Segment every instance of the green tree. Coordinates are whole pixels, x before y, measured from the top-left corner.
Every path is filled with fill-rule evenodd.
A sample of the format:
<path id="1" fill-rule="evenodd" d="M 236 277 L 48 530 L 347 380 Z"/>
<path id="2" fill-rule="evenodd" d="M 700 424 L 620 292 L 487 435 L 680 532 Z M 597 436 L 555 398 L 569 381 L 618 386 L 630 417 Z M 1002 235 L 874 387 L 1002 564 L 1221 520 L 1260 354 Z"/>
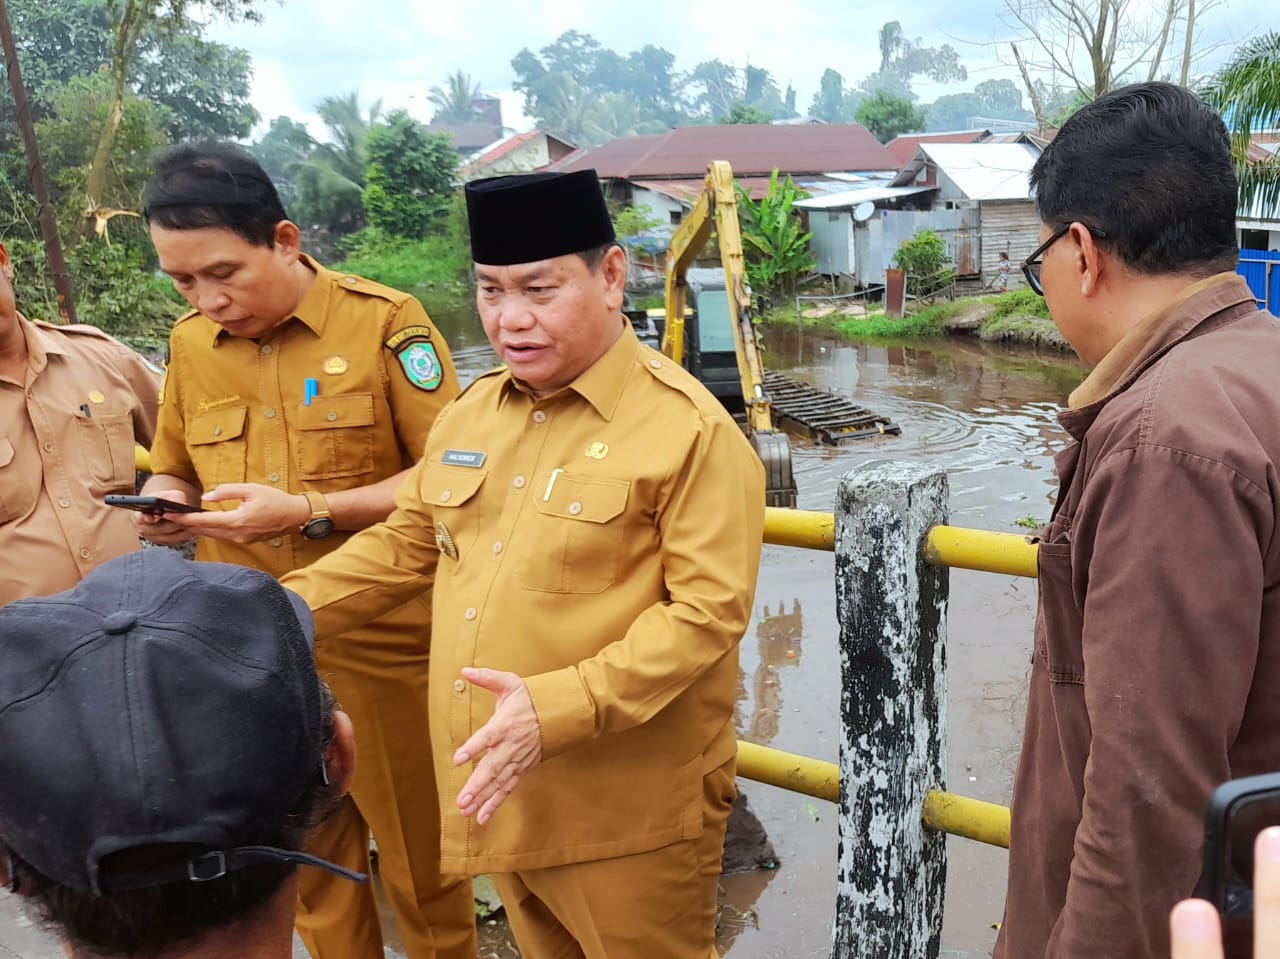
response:
<path id="1" fill-rule="evenodd" d="M 942 84 L 967 79 L 967 71 L 960 62 L 958 53 L 948 44 L 936 48 L 925 46 L 919 38 L 913 40 L 906 37 L 899 21 L 891 21 L 882 25 L 878 35 L 878 43 L 881 55 L 880 67 L 862 81 L 859 86 L 864 95 L 884 92 L 903 99 L 914 100 L 911 83 L 914 78 L 922 75 Z"/>
<path id="2" fill-rule="evenodd" d="M 847 122 L 853 117 L 846 109 L 846 94 L 843 75 L 833 69 L 827 68 L 822 75 L 818 92 L 815 93 L 808 111 L 809 116 L 831 123 Z"/>
<path id="3" fill-rule="evenodd" d="M 423 239 L 431 230 L 432 225 L 440 219 L 451 201 L 460 157 L 447 134 L 429 132 L 405 111 L 397 110 L 389 115 L 385 123 L 373 128 L 364 143 L 368 162 L 363 200 L 370 225 L 388 235 L 411 239 Z"/>
<path id="4" fill-rule="evenodd" d="M 291 216 L 296 216 L 295 207 L 299 197 L 298 193 L 297 172 L 306 161 L 314 148 L 314 142 L 304 125 L 286 116 L 278 116 L 271 122 L 267 131 L 256 141 L 249 146 L 249 150 L 263 167 L 275 185 L 284 205 Z"/>
<path id="5" fill-rule="evenodd" d="M 745 267 L 748 281 L 754 292 L 768 296 L 781 292 L 790 292 L 800 278 L 812 271 L 817 264 L 809 245 L 812 233 L 802 232 L 799 218 L 794 209 L 795 202 L 807 195 L 793 184 L 789 175 L 780 182 L 776 168 L 771 175 L 769 190 L 758 203 L 752 200 L 748 192 L 735 184 L 744 247 Z"/>
<path id="6" fill-rule="evenodd" d="M 773 118 L 767 113 L 753 106 L 749 106 L 740 100 L 734 103 L 726 115 L 716 122 L 723 124 L 769 124 Z"/>
<path id="7" fill-rule="evenodd" d="M 480 84 L 472 80 L 470 76 L 460 69 L 449 75 L 445 87 L 433 86 L 428 95 L 428 100 L 437 108 L 432 122 L 451 124 L 465 124 L 476 118 L 475 100 L 480 94 Z"/>
<path id="8" fill-rule="evenodd" d="M 923 130 L 925 126 L 925 112 L 913 105 L 910 100 L 877 90 L 857 108 L 855 118 L 883 143 L 903 133 Z"/>
<path id="9" fill-rule="evenodd" d="M 1280 205 L 1280 158 L 1250 160 L 1248 153 L 1253 131 L 1280 127 L 1280 33 L 1270 32 L 1250 39 L 1239 46 L 1228 63 L 1206 85 L 1202 95 L 1226 118 L 1232 137 L 1232 148 L 1240 190 L 1241 207 L 1248 209 L 1259 203 L 1272 207 Z"/>
<path id="10" fill-rule="evenodd" d="M 112 35 L 111 57 L 108 68 L 111 90 L 108 111 L 100 130 L 86 179 L 82 235 L 91 235 L 95 227 L 95 212 L 100 203 L 107 179 L 112 150 L 122 119 L 125 93 L 142 38 L 149 30 L 180 31 L 192 29 L 196 13 L 207 11 L 228 20 L 255 20 L 260 18 L 254 7 L 255 0 L 106 0 Z"/>
<path id="11" fill-rule="evenodd" d="M 907 272 L 907 292 L 916 296 L 925 295 L 951 283 L 953 273 L 943 240 L 933 230 L 920 230 L 911 238 L 901 243 L 893 258 L 893 265 Z"/>
<path id="12" fill-rule="evenodd" d="M 621 93 L 606 94 L 590 109 L 586 124 L 587 142 L 600 143 L 619 137 L 663 132 L 668 128 L 663 122 L 644 110 L 634 97 Z"/>
<path id="13" fill-rule="evenodd" d="M 328 138 L 323 142 L 312 139 L 310 152 L 296 170 L 298 216 L 303 226 L 338 237 L 362 228 L 365 221 L 363 194 L 366 165 L 365 142 L 381 114 L 381 101 L 375 101 L 366 113 L 361 110 L 358 93 L 354 91 L 344 96 L 323 98 L 315 108 L 325 125 Z"/>

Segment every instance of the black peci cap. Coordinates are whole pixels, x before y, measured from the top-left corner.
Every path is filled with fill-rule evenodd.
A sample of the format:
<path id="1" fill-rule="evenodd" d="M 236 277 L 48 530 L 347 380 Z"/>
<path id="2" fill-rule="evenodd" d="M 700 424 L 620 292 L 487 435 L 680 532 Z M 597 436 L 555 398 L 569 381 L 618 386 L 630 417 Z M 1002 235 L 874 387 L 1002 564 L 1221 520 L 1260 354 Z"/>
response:
<path id="1" fill-rule="evenodd" d="M 465 190 L 473 259 L 476 263 L 495 266 L 529 263 L 594 249 L 615 240 L 615 234 L 604 196 L 594 168 L 572 173 L 545 173 L 487 178 L 467 183 Z"/>
<path id="2" fill-rule="evenodd" d="M 66 593 L 17 601 L 0 609 L 0 843 L 60 885 L 97 894 L 214 877 L 260 862 L 318 865 L 353 879 L 365 878 L 304 853 L 257 844 L 276 836 L 309 788 L 323 777 L 323 706 L 313 656 L 311 615 L 302 600 L 265 573 L 233 565 L 189 562 L 167 548 L 150 548 L 107 562 Z M 113 864 L 112 854 L 158 846 L 177 846 L 181 856 L 141 870 Z"/>

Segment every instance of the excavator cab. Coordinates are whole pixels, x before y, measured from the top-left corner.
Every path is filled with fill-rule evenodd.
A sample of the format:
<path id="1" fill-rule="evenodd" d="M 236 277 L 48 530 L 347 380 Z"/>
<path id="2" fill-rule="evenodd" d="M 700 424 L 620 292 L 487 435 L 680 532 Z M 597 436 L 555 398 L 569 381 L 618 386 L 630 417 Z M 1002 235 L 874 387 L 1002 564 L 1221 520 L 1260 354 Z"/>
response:
<path id="1" fill-rule="evenodd" d="M 729 163 L 715 160 L 709 166 L 703 191 L 670 241 L 665 278 L 665 321 L 661 341 L 661 352 L 691 371 L 737 418 L 766 469 L 766 505 L 794 508 L 797 500 L 789 439 L 774 423 L 771 402 L 765 388 L 765 375 L 752 318 L 752 300 L 745 280 L 743 252 L 732 173 Z M 718 270 L 690 270 L 693 263 L 714 231 L 718 239 L 722 268 Z"/>

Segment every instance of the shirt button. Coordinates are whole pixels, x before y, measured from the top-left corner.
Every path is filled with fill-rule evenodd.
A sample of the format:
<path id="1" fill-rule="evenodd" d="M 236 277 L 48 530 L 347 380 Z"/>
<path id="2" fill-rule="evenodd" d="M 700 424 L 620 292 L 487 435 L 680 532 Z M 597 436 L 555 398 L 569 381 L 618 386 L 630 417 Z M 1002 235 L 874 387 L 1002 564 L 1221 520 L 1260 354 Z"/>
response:
<path id="1" fill-rule="evenodd" d="M 577 515 L 581 513 L 582 507 L 581 502 L 572 502 L 569 507 L 568 510 L 571 515 Z"/>
<path id="2" fill-rule="evenodd" d="M 494 553 L 497 554 L 502 551 L 503 545 L 500 541 L 494 543 L 492 548 Z"/>
<path id="3" fill-rule="evenodd" d="M 473 620 L 476 618 L 477 610 L 473 607 L 465 609 L 464 616 L 467 620 Z"/>
<path id="4" fill-rule="evenodd" d="M 86 548 L 82 548 L 79 552 L 80 558 L 89 559 L 92 554 L 90 549 Z"/>
<path id="5" fill-rule="evenodd" d="M 535 422 L 540 424 L 546 421 L 546 415 L 544 411 L 538 410 L 533 413 L 532 417 Z"/>
<path id="6" fill-rule="evenodd" d="M 456 692 L 461 693 L 465 692 L 466 684 L 464 680 L 460 679 L 456 679 L 452 685 Z"/>
<path id="7" fill-rule="evenodd" d="M 523 488 L 526 483 L 526 479 L 522 476 L 516 476 L 513 481 L 513 486 L 518 489 Z"/>
<path id="8" fill-rule="evenodd" d="M 652 368 L 657 369 L 661 368 L 662 365 L 660 360 L 655 359 L 649 360 L 649 364 Z"/>
<path id="9" fill-rule="evenodd" d="M 266 408 L 264 411 L 264 417 L 267 419 L 271 419 L 275 417 L 276 411 L 272 408 Z"/>
<path id="10" fill-rule="evenodd" d="M 448 489 L 444 489 L 440 494 L 439 498 L 441 502 L 448 502 L 451 497 L 451 491 Z"/>
<path id="11" fill-rule="evenodd" d="M 283 545 L 283 540 L 281 537 L 277 537 L 270 540 L 270 545 L 274 547 L 279 547 Z"/>
<path id="12" fill-rule="evenodd" d="M 273 347 L 269 344 L 265 344 L 260 347 L 261 354 L 266 355 L 271 355 L 273 351 Z"/>
<path id="13" fill-rule="evenodd" d="M 46 442 L 42 445 L 45 452 L 52 452 L 54 449 L 54 445 L 50 442 Z"/>
<path id="14" fill-rule="evenodd" d="M 213 436 L 219 436 L 222 434 L 223 430 L 221 426 L 216 426 L 213 430 Z"/>
<path id="15" fill-rule="evenodd" d="M 70 500 L 66 498 L 63 498 L 58 501 L 58 505 L 63 508 L 69 508 L 71 504 Z"/>
<path id="16" fill-rule="evenodd" d="M 338 416 L 335 411 L 330 411 L 326 417 L 329 422 L 333 422 L 337 420 Z"/>
<path id="17" fill-rule="evenodd" d="M 279 482 L 280 478 L 279 473 L 271 473 L 269 476 L 269 481 L 273 483 Z"/>

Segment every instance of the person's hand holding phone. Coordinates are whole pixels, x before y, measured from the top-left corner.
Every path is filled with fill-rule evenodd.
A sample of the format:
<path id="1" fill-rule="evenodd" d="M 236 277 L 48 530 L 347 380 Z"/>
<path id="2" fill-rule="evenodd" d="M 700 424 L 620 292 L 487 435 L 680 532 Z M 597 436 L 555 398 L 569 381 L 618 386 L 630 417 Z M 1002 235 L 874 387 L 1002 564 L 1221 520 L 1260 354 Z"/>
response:
<path id="1" fill-rule="evenodd" d="M 1258 833 L 1254 848 L 1254 959 L 1280 959 L 1280 826 L 1271 826 Z M 1201 899 L 1187 899 L 1177 904 L 1170 916 L 1171 942 L 1171 959 L 1224 959 L 1221 921 L 1217 909 L 1208 901 Z"/>
<path id="2" fill-rule="evenodd" d="M 193 539 L 195 535 L 193 531 L 174 519 L 186 514 L 143 511 L 134 511 L 133 522 L 139 536 L 157 545 L 170 546 L 180 545 Z M 193 503 L 188 491 L 171 487 L 170 489 L 147 489 L 146 493 L 157 498 L 187 505 L 199 505 Z"/>

